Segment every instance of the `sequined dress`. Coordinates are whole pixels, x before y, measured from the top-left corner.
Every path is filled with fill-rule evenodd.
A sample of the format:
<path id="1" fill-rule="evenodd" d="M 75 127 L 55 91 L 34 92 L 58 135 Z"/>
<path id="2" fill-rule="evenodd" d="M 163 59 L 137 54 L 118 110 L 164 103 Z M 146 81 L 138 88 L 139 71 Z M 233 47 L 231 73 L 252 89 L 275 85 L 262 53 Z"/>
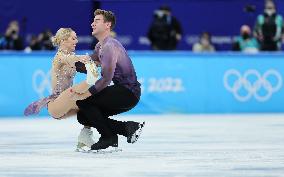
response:
<path id="1" fill-rule="evenodd" d="M 71 53 L 65 52 L 59 49 L 52 63 L 51 77 L 52 93 L 52 94 L 44 98 L 31 103 L 25 110 L 24 113 L 25 116 L 33 115 L 34 114 L 38 114 L 42 108 L 47 107 L 47 104 L 51 101 L 55 100 L 63 91 L 67 89 L 73 85 L 73 80 L 76 73 L 76 70 L 74 61 L 76 61 L 77 60 L 73 58 L 79 58 L 73 52 Z"/>

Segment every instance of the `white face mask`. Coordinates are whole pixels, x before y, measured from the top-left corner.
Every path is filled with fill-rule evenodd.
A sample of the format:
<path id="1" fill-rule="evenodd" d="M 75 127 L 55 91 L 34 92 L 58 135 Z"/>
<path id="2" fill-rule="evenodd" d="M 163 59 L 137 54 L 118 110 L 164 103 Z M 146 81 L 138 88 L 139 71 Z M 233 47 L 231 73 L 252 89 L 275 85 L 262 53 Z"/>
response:
<path id="1" fill-rule="evenodd" d="M 156 10 L 155 13 L 159 18 L 163 17 L 164 16 L 164 12 L 160 10 Z"/>
<path id="2" fill-rule="evenodd" d="M 265 9 L 265 13 L 269 16 L 273 15 L 275 13 L 275 9 Z"/>

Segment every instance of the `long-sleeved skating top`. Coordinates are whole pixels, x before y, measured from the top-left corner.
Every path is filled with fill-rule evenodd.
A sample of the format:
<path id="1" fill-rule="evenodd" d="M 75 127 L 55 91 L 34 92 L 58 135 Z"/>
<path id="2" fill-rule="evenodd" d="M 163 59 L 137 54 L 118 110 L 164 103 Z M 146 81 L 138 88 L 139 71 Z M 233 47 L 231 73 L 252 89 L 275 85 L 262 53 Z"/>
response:
<path id="1" fill-rule="evenodd" d="M 68 88 L 72 86 L 73 84 L 73 80 L 76 73 L 75 61 L 77 61 L 79 60 L 75 53 L 65 53 L 58 51 L 53 61 L 52 65 L 51 74 L 51 78 L 52 94 L 58 95 Z"/>
<path id="2" fill-rule="evenodd" d="M 112 80 L 114 84 L 123 86 L 127 88 L 134 93 L 137 98 L 140 98 L 141 93 L 140 84 L 137 80 L 137 78 L 135 70 L 131 60 L 126 51 L 119 41 L 109 36 L 104 39 L 102 43 L 97 43 L 94 54 L 91 55 L 92 59 L 100 63 L 101 67 L 101 77 L 94 85 L 89 88 L 89 90 L 93 95 L 99 92 L 109 85 Z"/>
<path id="3" fill-rule="evenodd" d="M 24 114 L 26 116 L 39 113 L 40 110 L 44 107 L 51 101 L 55 100 L 62 92 L 73 85 L 73 80 L 76 73 L 76 71 L 75 62 L 79 60 L 75 53 L 69 53 L 59 50 L 58 51 L 52 63 L 51 76 L 51 80 L 52 94 L 44 98 L 39 100 L 32 103 L 25 109 Z"/>

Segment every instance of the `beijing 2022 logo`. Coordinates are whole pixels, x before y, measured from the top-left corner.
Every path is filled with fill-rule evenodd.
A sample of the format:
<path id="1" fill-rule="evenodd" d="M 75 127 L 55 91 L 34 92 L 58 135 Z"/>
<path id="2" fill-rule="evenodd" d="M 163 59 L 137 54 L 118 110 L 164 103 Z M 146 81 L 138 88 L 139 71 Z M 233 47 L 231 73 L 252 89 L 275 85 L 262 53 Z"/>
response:
<path id="1" fill-rule="evenodd" d="M 270 69 L 266 71 L 262 74 L 258 71 L 254 69 L 252 69 L 246 70 L 242 75 L 238 70 L 234 69 L 230 69 L 225 72 L 223 79 L 224 85 L 224 87 L 229 91 L 230 91 L 237 100 L 243 102 L 248 101 L 252 98 L 255 98 L 257 101 L 262 102 L 269 100 L 273 94 L 274 93 L 280 90 L 282 86 L 282 77 L 280 73 L 276 70 L 272 69 Z"/>

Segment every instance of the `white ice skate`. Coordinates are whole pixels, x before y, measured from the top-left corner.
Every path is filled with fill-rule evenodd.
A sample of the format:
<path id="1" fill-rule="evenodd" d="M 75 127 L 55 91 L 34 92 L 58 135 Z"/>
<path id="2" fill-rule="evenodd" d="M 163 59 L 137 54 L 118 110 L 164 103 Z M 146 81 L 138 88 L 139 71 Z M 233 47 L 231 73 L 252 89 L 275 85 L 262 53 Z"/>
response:
<path id="1" fill-rule="evenodd" d="M 78 137 L 78 142 L 76 151 L 81 152 L 87 152 L 89 151 L 91 147 L 95 142 L 93 138 L 93 131 L 92 133 L 91 129 L 87 128 L 83 128 L 80 133 Z"/>

